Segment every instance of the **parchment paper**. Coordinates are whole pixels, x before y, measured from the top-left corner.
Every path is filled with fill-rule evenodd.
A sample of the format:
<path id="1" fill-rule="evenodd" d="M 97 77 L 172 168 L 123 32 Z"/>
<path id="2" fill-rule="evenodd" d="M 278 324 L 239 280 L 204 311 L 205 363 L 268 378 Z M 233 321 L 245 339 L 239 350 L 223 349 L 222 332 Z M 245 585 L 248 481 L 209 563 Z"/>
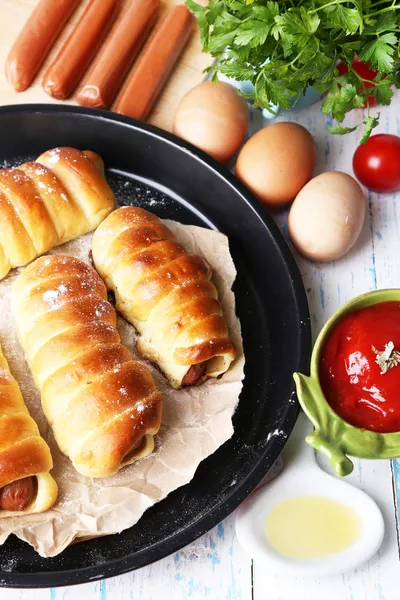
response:
<path id="1" fill-rule="evenodd" d="M 0 283 L 0 340 L 12 372 L 18 381 L 30 412 L 37 422 L 41 432 L 50 445 L 54 462 L 53 474 L 59 486 L 59 498 L 53 509 L 42 514 L 0 519 L 0 545 L 13 533 L 30 544 L 44 557 L 55 556 L 76 538 L 117 533 L 135 524 L 147 508 L 164 498 L 172 491 L 191 480 L 200 462 L 230 438 L 233 432 L 232 419 L 242 386 L 244 360 L 239 322 L 235 314 L 234 296 L 231 289 L 236 273 L 229 251 L 228 240 L 223 234 L 194 226 L 186 226 L 170 221 L 165 221 L 187 250 L 204 255 L 213 267 L 213 280 L 217 287 L 231 336 L 238 350 L 238 357 L 227 373 L 219 380 L 209 380 L 201 386 L 176 391 L 170 388 L 162 374 L 150 365 L 155 381 L 164 398 L 162 427 L 156 439 L 156 448 L 152 455 L 124 469 L 111 478 L 91 479 L 78 474 L 67 457 L 59 451 L 41 409 L 39 393 L 35 390 L 31 375 L 15 333 L 10 303 L 10 290 L 18 271 L 15 271 Z M 55 249 L 52 253 L 73 255 L 87 261 L 93 234 L 89 234 Z M 138 359 L 135 348 L 136 331 L 130 324 L 119 317 L 118 328 L 123 342 Z"/>

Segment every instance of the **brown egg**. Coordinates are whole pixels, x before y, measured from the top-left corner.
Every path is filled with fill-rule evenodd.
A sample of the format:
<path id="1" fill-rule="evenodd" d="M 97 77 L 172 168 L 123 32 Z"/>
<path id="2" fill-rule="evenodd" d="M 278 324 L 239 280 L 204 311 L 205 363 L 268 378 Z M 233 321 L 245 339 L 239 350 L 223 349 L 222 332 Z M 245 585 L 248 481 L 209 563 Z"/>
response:
<path id="1" fill-rule="evenodd" d="M 288 224 L 290 237 L 297 250 L 306 257 L 318 261 L 329 261 L 337 259 L 346 254 L 355 243 L 361 232 L 365 218 L 366 202 L 360 186 L 354 178 L 347 174 L 340 172 L 326 172 L 319 175 L 306 184 L 297 196 L 290 210 Z"/>
<path id="2" fill-rule="evenodd" d="M 226 163 L 236 154 L 243 142 L 249 125 L 249 111 L 246 101 L 239 95 L 233 86 L 222 82 L 214 83 L 209 80 L 200 84 L 188 92 L 181 101 L 176 112 L 173 127 L 173 133 L 196 146 L 221 162 Z"/>
<path id="3" fill-rule="evenodd" d="M 244 146 L 239 155 L 236 166 L 236 174 L 257 197 L 265 204 L 270 207 L 280 207 L 292 201 L 311 176 L 315 168 L 317 155 L 315 142 L 307 129 L 295 123 L 285 122 L 280 122 L 268 126 L 256 133 Z"/>

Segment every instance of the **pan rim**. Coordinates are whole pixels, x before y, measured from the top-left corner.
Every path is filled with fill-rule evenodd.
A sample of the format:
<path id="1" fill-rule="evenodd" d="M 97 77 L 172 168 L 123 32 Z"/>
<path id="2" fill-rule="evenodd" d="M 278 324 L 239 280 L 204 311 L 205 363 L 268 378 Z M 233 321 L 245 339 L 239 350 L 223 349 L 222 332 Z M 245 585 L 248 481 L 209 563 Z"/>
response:
<path id="1" fill-rule="evenodd" d="M 224 505 L 214 506 L 187 527 L 164 539 L 151 547 L 152 557 L 150 561 L 146 558 L 149 548 L 129 554 L 124 557 L 110 560 L 101 565 L 65 570 L 29 572 L 30 573 L 0 571 L 0 587 L 29 588 L 57 587 L 95 581 L 123 574 L 150 564 L 170 555 L 192 542 L 215 526 L 235 510 L 263 478 L 282 450 L 295 424 L 299 411 L 298 403 L 288 403 L 281 424 L 287 433 L 287 437 L 275 436 L 260 454 L 253 468 L 231 489 Z M 144 132 L 148 135 L 191 155 L 193 159 L 205 165 L 217 176 L 227 183 L 269 231 L 280 252 L 290 274 L 292 287 L 300 322 L 303 322 L 297 333 L 298 358 L 296 370 L 303 372 L 308 372 L 311 352 L 311 332 L 309 312 L 306 294 L 299 269 L 286 241 L 272 218 L 252 194 L 228 169 L 200 150 L 170 133 L 164 131 L 155 126 L 101 110 L 55 104 L 24 104 L 0 106 L 0 129 L 2 118 L 22 114 L 60 114 L 88 117 L 97 121 L 107 121 L 116 122 L 135 131 Z M 295 386 L 293 381 L 292 388 L 294 393 Z"/>

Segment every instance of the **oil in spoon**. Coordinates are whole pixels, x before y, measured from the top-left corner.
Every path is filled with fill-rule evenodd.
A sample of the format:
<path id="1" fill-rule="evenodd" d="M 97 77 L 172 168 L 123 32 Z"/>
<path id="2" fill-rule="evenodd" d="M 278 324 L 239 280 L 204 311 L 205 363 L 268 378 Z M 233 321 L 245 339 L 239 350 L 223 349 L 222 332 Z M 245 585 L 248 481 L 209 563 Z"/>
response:
<path id="1" fill-rule="evenodd" d="M 344 550 L 354 543 L 360 536 L 362 532 L 362 525 L 358 514 L 346 504 L 321 496 L 304 495 L 290 498 L 279 503 L 273 508 L 266 518 L 265 529 L 267 540 L 278 552 L 287 557 L 299 559 L 309 559 L 328 556 Z"/>

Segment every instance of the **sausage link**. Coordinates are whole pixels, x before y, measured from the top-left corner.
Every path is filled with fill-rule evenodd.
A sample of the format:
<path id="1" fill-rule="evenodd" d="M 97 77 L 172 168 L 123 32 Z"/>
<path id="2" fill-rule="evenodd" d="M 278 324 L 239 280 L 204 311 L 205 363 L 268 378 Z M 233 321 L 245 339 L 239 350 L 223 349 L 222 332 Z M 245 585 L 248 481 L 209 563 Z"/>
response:
<path id="1" fill-rule="evenodd" d="M 135 442 L 131 449 L 125 454 L 124 461 L 127 461 L 135 455 L 136 455 L 141 451 L 142 451 L 146 443 L 146 436 L 142 436 L 137 442 Z"/>
<path id="2" fill-rule="evenodd" d="M 9 511 L 23 511 L 30 505 L 36 492 L 37 484 L 37 479 L 33 475 L 13 482 L 5 486 L 0 489 L 0 510 Z"/>
<path id="3" fill-rule="evenodd" d="M 8 82 L 14 87 L 17 92 L 21 92 L 28 88 L 64 25 L 78 4 L 80 0 L 41 0 L 31 14 L 10 50 L 5 63 L 5 72 Z"/>
<path id="4" fill-rule="evenodd" d="M 116 95 L 128 71 L 155 22 L 160 8 L 160 0 L 133 0 L 119 18 L 109 37 L 100 51 L 77 96 L 78 103 L 84 106 L 96 108 L 108 108 Z"/>
<path id="5" fill-rule="evenodd" d="M 200 381 L 203 376 L 205 372 L 206 366 L 206 362 L 192 365 L 187 372 L 182 381 L 182 386 L 187 386 L 194 385 Z"/>
<path id="6" fill-rule="evenodd" d="M 166 17 L 158 27 L 154 36 L 143 52 L 128 79 L 114 107 L 115 112 L 141 120 L 146 118 L 157 99 L 175 64 L 193 30 L 194 17 L 184 5 L 178 5 L 169 11 Z"/>
<path id="7" fill-rule="evenodd" d="M 91 0 L 83 15 L 53 62 L 48 68 L 43 76 L 42 87 L 47 94 L 58 99 L 65 99 L 70 96 L 84 73 L 112 23 L 114 17 L 117 0 Z"/>

